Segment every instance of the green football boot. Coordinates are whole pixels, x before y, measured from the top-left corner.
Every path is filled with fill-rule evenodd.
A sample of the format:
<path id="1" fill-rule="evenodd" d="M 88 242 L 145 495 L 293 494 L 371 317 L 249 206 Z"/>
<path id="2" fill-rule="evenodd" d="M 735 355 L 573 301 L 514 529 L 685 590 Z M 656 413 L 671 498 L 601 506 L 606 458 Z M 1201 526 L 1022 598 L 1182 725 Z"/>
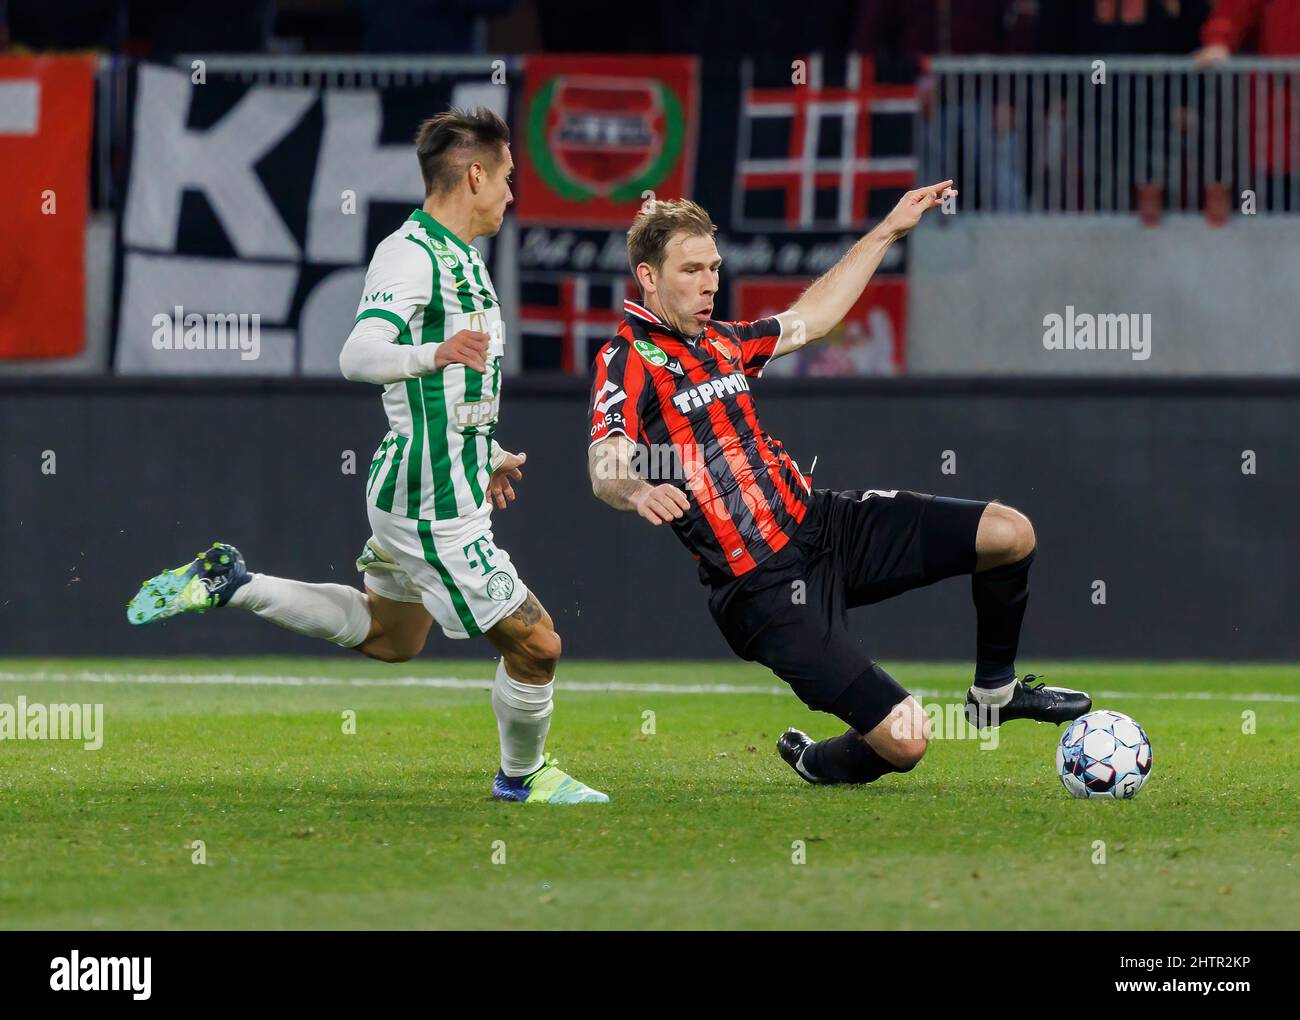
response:
<path id="1" fill-rule="evenodd" d="M 235 546 L 216 542 L 209 550 L 199 553 L 193 561 L 173 569 L 167 570 L 144 582 L 127 607 L 128 622 L 135 625 L 145 624 L 169 618 L 183 612 L 201 613 L 226 605 L 235 591 L 251 579 L 243 558 Z"/>
<path id="2" fill-rule="evenodd" d="M 571 804 L 578 803 L 606 803 L 609 799 L 605 793 L 592 789 L 559 769 L 555 758 L 548 758 L 540 768 L 527 776 L 509 777 L 499 770 L 494 780 L 492 794 L 493 799 L 531 803 Z"/>

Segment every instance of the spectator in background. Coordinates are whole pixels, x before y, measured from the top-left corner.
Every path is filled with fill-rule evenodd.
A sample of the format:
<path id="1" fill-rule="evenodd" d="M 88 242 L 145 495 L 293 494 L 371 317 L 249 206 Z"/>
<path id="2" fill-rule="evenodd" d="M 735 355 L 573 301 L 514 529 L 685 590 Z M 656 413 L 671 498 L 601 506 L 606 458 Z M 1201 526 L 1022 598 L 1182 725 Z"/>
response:
<path id="1" fill-rule="evenodd" d="M 6 45 L 38 51 L 47 50 L 121 50 L 126 37 L 128 14 L 127 0 L 62 0 L 58 3 L 39 0 L 0 0 L 0 49 Z"/>
<path id="2" fill-rule="evenodd" d="M 1250 180 L 1238 183 L 1239 188 L 1250 187 L 1255 191 L 1262 209 L 1294 211 L 1300 204 L 1300 196 L 1294 193 L 1296 146 L 1293 142 L 1292 120 L 1297 116 L 1276 82 L 1271 88 L 1267 76 L 1247 75 L 1247 122 L 1245 135 L 1249 148 Z M 1212 66 L 1241 51 L 1272 57 L 1300 54 L 1300 0 L 1217 0 L 1201 34 L 1202 47 L 1193 54 L 1198 66 Z M 1262 119 L 1259 99 L 1263 91 Z"/>
<path id="3" fill-rule="evenodd" d="M 510 12 L 516 0 L 359 0 L 364 33 L 364 50 L 369 53 L 408 54 L 412 53 L 473 54 L 486 52 L 486 19 L 504 16 Z"/>
<path id="4" fill-rule="evenodd" d="M 1206 17 L 1210 0 L 1038 0 L 1038 13 L 1035 49 L 1038 53 L 1071 55 L 1118 54 L 1184 54 L 1195 46 L 1199 29 Z"/>
<path id="5" fill-rule="evenodd" d="M 1033 40 L 1032 29 L 1036 0 L 875 0 L 862 5 L 852 35 L 853 50 L 890 62 L 915 65 L 926 55 L 1012 54 L 1028 52 Z"/>
<path id="6" fill-rule="evenodd" d="M 705 2 L 660 1 L 646 21 L 657 21 L 664 52 L 693 53 L 708 57 L 735 57 L 773 54 L 792 57 L 818 51 L 825 54 L 845 51 L 854 5 L 838 0 L 798 0 L 794 3 L 757 2 L 753 0 L 709 0 Z M 636 33 L 620 27 L 619 32 L 635 37 Z"/>
<path id="7" fill-rule="evenodd" d="M 852 37 L 855 50 L 875 58 L 879 77 L 917 76 L 917 93 L 926 119 L 940 117 L 936 135 L 941 141 L 952 137 L 959 153 L 967 136 L 972 138 L 973 166 L 967 181 L 971 202 L 978 202 L 982 194 L 990 199 L 989 209 L 1012 211 L 1025 207 L 1025 167 L 1020 165 L 1020 145 L 1009 100 L 1005 93 L 995 102 L 987 119 L 981 103 L 972 103 L 969 117 L 936 110 L 933 77 L 923 71 L 925 56 L 1026 53 L 1032 40 L 1034 0 L 877 0 L 861 7 Z M 975 176 L 974 168 L 985 165 L 984 155 L 992 155 L 995 168 L 987 181 Z M 929 157 L 951 173 L 953 153 L 929 152 Z M 989 86 L 985 83 L 973 83 L 976 92 Z"/>
<path id="8" fill-rule="evenodd" d="M 205 0 L 131 0 L 132 36 L 148 40 L 149 55 L 158 56 L 185 53 L 257 53 L 265 51 L 273 32 L 276 11 L 275 0 L 222 0 L 218 4 Z"/>
<path id="9" fill-rule="evenodd" d="M 1195 53 L 1196 62 L 1203 66 L 1221 61 L 1234 53 L 1246 51 L 1269 56 L 1300 55 L 1300 0 L 1217 0 L 1201 34 L 1202 47 Z"/>

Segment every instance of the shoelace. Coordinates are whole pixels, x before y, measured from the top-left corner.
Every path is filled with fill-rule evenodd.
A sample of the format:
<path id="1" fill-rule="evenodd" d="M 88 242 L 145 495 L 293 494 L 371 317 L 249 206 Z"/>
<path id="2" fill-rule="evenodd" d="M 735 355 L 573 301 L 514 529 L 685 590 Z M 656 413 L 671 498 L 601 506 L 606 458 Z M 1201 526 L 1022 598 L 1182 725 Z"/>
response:
<path id="1" fill-rule="evenodd" d="M 1049 697 L 1055 700 L 1060 697 L 1055 691 L 1045 691 L 1044 675 L 1026 674 L 1022 680 L 1022 686 L 1027 690 L 1035 692 L 1042 692 Z M 1037 686 L 1030 685 L 1037 681 Z"/>

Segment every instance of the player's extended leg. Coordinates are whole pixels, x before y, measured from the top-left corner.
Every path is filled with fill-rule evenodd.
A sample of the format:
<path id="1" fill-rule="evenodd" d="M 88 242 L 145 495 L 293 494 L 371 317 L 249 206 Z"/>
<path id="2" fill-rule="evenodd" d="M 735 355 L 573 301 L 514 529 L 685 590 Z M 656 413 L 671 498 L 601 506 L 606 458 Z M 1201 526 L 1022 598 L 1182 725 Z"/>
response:
<path id="1" fill-rule="evenodd" d="M 810 783 L 869 783 L 890 772 L 908 772 L 916 766 L 924 755 L 929 737 L 929 721 L 916 700 L 899 683 L 872 660 L 860 641 L 847 632 L 844 587 L 835 562 L 809 542 L 796 541 L 777 554 L 758 577 L 715 586 L 709 609 L 731 647 L 742 658 L 765 665 L 786 682 L 809 709 L 833 714 L 850 728 L 840 736 L 816 742 L 798 729 L 787 729 L 776 745 L 782 758 Z M 811 534 L 820 534 L 820 521 L 814 521 Z"/>
<path id="2" fill-rule="evenodd" d="M 128 620 L 135 624 L 155 622 L 185 612 L 201 613 L 228 605 L 244 609 L 295 633 L 326 640 L 385 662 L 408 661 L 421 651 L 433 620 L 422 604 L 394 601 L 353 587 L 334 583 L 313 583 L 249 572 L 239 551 L 229 544 L 216 543 L 189 563 L 162 573 L 144 583 L 128 607 Z"/>
<path id="3" fill-rule="evenodd" d="M 1036 549 L 1036 538 L 1030 520 L 1016 509 L 997 503 L 989 503 L 980 518 L 976 538 L 976 564 L 971 584 L 977 615 L 976 661 L 974 682 L 967 696 L 967 713 L 973 725 L 983 726 L 1021 717 L 1056 723 L 1073 719 L 1091 710 L 1091 699 L 1085 694 L 1067 689 L 1029 686 L 1035 678 L 1030 674 L 1022 684 L 1016 677 L 1015 661 L 1029 590 L 1028 580 Z"/>
<path id="4" fill-rule="evenodd" d="M 552 619 L 531 591 L 521 605 L 486 632 L 486 636 L 501 654 L 492 691 L 492 706 L 497 719 L 502 761 L 493 785 L 494 799 L 540 803 L 608 802 L 608 796 L 581 783 L 558 768 L 555 759 L 546 759 L 544 749 L 553 711 L 553 682 L 562 647 Z"/>
<path id="5" fill-rule="evenodd" d="M 977 616 L 976 679 L 966 698 L 969 721 L 981 728 L 1021 717 L 1056 724 L 1085 714 L 1092 705 L 1087 695 L 1070 689 L 1031 685 L 1034 677 L 1016 680 L 1015 660 L 1028 594 L 1028 577 L 1035 550 L 1034 528 L 1023 514 L 1002 504 L 934 496 L 905 491 L 870 490 L 860 495 L 856 492 L 837 493 L 827 501 L 828 532 L 846 584 L 846 602 L 851 607 L 873 604 L 956 575 L 970 575 Z"/>
<path id="6" fill-rule="evenodd" d="M 432 617 L 422 603 L 398 602 L 382 596 L 371 590 L 366 590 L 371 618 L 371 627 L 366 639 L 355 647 L 358 652 L 384 662 L 398 663 L 412 660 L 422 651 L 433 622 Z"/>

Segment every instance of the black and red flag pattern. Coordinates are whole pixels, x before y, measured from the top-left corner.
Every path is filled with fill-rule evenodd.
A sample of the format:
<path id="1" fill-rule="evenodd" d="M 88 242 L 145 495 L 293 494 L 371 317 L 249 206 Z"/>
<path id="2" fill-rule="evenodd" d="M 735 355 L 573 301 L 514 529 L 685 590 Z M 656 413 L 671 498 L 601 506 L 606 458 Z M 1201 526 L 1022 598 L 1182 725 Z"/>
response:
<path id="1" fill-rule="evenodd" d="M 671 449 L 677 470 L 672 477 L 651 477 L 649 482 L 673 484 L 687 493 L 692 506 L 673 526 L 677 535 L 714 577 L 741 576 L 786 545 L 806 514 L 811 496 L 810 482 L 782 445 L 762 429 L 748 379 L 759 376 L 777 346 L 782 326 L 775 317 L 749 322 L 712 321 L 698 337 L 686 338 L 641 305 L 629 300 L 624 303 L 624 318 L 614 338 L 601 348 L 594 361 L 590 436 L 592 445 L 617 432 L 650 452 Z M 666 463 L 652 452 L 648 463 Z"/>

